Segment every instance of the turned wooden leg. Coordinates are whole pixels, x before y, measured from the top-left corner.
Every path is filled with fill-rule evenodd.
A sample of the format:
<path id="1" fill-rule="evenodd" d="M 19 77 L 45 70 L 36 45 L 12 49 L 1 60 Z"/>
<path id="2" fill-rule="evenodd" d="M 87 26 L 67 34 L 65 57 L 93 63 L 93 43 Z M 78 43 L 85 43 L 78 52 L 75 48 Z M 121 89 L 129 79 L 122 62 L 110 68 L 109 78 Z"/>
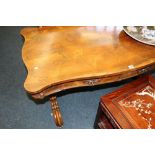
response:
<path id="1" fill-rule="evenodd" d="M 63 125 L 63 121 L 59 106 L 58 105 L 57 99 L 56 96 L 54 96 L 50 98 L 50 102 L 52 111 L 52 113 L 55 123 L 58 127 L 62 127 Z"/>

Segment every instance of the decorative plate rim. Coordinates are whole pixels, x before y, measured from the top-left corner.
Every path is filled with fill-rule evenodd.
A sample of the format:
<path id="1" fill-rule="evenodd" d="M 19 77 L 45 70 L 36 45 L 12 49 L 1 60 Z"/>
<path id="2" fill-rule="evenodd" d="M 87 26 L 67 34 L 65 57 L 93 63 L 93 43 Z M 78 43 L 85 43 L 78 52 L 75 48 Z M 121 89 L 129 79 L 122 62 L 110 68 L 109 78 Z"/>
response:
<path id="1" fill-rule="evenodd" d="M 155 41 L 154 43 L 150 43 L 146 41 L 143 41 L 137 38 L 133 35 L 128 32 L 125 27 L 127 26 L 123 26 L 123 28 L 124 32 L 132 38 L 139 42 L 143 43 L 148 45 L 155 46 Z"/>

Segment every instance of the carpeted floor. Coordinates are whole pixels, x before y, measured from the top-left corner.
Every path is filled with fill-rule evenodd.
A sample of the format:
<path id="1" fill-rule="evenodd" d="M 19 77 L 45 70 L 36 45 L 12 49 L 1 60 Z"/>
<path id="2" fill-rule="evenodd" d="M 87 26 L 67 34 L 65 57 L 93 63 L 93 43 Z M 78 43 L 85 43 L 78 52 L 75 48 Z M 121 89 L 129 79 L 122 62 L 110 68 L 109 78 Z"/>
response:
<path id="1" fill-rule="evenodd" d="M 43 101 L 39 103 L 35 103 L 26 93 L 23 87 L 23 85 L 27 72 L 21 58 L 21 50 L 23 43 L 23 39 L 20 35 L 20 31 L 23 27 L 0 27 L 0 128 L 56 128 L 53 119 L 50 115 L 51 111 L 48 99 Z M 64 129 L 67 128 L 71 129 L 76 128 L 89 129 L 93 128 L 93 126 L 97 109 L 100 96 L 101 96 L 112 91 L 126 83 L 130 81 L 129 80 L 121 82 L 97 87 L 82 89 L 76 89 L 64 92 L 58 93 L 58 100 L 62 113 L 64 121 Z"/>

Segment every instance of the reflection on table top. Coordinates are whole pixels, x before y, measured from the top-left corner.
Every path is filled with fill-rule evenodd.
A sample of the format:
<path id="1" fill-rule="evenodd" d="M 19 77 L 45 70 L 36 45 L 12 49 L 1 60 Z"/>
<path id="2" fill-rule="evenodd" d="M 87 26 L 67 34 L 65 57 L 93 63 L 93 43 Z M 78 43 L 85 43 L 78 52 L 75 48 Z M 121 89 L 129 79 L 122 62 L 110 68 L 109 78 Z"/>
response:
<path id="1" fill-rule="evenodd" d="M 37 92 L 52 85 L 59 83 L 92 77 L 111 76 L 112 74 L 116 74 L 132 69 L 138 68 L 155 62 L 155 47 L 143 44 L 138 42 L 131 38 L 123 31 L 122 32 L 122 27 L 112 27 L 100 26 L 100 27 L 87 26 L 85 27 L 52 27 L 30 28 L 24 28 L 21 32 L 25 39 L 25 42 L 22 51 L 22 56 L 25 64 L 28 70 L 28 75 L 25 82 L 24 86 L 27 91 L 32 93 Z"/>

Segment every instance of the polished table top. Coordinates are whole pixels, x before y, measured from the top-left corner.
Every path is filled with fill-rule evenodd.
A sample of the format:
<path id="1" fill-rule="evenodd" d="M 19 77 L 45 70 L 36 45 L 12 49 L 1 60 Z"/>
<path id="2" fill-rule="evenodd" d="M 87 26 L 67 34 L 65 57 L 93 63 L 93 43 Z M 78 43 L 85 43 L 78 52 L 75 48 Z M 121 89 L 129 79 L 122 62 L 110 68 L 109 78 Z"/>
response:
<path id="1" fill-rule="evenodd" d="M 122 27 L 97 27 L 87 26 L 85 27 L 53 27 L 31 28 L 26 28 L 22 29 L 21 34 L 25 37 L 25 42 L 22 51 L 22 57 L 28 71 L 28 74 L 24 86 L 27 91 L 32 94 L 38 93 L 50 87 L 60 84 L 87 79 L 104 77 L 108 77 L 141 68 L 148 65 L 155 63 L 155 47 L 138 42 L 131 38 L 123 31 L 122 32 Z"/>

